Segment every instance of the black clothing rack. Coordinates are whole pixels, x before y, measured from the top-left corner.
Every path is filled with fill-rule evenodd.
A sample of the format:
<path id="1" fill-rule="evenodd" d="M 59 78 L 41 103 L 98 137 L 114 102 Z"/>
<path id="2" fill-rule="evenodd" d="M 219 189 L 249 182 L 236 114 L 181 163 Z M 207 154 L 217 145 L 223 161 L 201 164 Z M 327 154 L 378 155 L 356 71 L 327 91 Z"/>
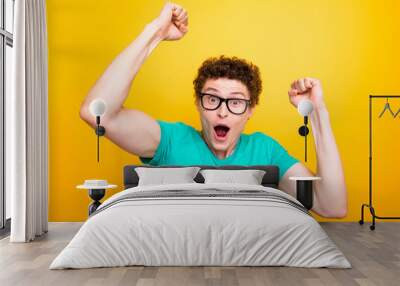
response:
<path id="1" fill-rule="evenodd" d="M 369 95 L 369 204 L 362 204 L 361 209 L 361 218 L 359 222 L 360 226 L 364 224 L 364 207 L 370 208 L 369 209 L 372 216 L 372 225 L 370 225 L 370 229 L 373 230 L 375 229 L 375 219 L 383 219 L 381 220 L 389 219 L 387 220 L 396 219 L 400 219 L 400 217 L 388 217 L 380 216 L 376 215 L 375 208 L 373 207 L 372 196 L 372 100 L 378 98 L 378 99 L 382 98 L 386 99 L 391 98 L 400 98 L 400 95 Z"/>

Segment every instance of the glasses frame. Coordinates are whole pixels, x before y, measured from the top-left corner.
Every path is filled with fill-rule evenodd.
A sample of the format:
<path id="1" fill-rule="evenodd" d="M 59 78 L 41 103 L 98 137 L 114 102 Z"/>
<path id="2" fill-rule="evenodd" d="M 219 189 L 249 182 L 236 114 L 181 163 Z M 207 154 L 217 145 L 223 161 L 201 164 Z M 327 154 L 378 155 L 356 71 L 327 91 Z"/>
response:
<path id="1" fill-rule="evenodd" d="M 217 110 L 221 105 L 224 101 L 229 112 L 233 114 L 238 115 L 244 114 L 251 103 L 251 100 L 239 98 L 223 98 L 213 94 L 207 93 L 200 93 L 200 101 L 203 108 L 210 111 Z M 233 112 L 229 107 L 229 101 L 231 101 L 232 100 L 241 100 L 246 102 L 246 106 L 243 112 L 239 113 Z M 219 100 L 219 104 L 214 108 L 206 108 L 203 103 L 203 98 L 206 94 L 207 95 L 218 98 Z"/>

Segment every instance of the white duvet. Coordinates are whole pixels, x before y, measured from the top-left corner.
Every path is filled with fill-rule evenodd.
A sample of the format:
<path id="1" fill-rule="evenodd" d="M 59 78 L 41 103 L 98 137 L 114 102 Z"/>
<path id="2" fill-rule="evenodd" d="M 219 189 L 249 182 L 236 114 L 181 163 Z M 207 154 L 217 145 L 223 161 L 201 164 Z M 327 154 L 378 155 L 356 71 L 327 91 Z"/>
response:
<path id="1" fill-rule="evenodd" d="M 277 189 L 254 185 L 224 184 L 207 184 L 192 183 L 188 184 L 141 186 L 128 189 L 114 195 L 105 201 L 98 209 L 82 226 L 75 236 L 50 265 L 51 269 L 105 267 L 136 265 L 155 266 L 280 266 L 350 268 L 350 264 L 314 218 L 310 216 L 297 200 Z M 175 196 L 145 197 L 149 194 L 162 194 L 176 190 Z M 204 195 L 191 197 L 190 192 Z M 227 196 L 217 196 L 227 191 Z M 252 196 L 252 191 L 260 196 Z M 231 193 L 242 194 L 237 196 Z"/>

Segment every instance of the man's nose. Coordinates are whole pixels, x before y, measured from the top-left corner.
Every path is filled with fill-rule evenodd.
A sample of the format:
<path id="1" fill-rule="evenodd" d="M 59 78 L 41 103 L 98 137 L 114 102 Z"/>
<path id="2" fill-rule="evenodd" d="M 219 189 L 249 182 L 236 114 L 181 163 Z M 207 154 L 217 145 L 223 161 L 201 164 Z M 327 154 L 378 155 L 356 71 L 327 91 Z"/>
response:
<path id="1" fill-rule="evenodd" d="M 227 117 L 227 116 L 229 112 L 229 110 L 227 108 L 227 104 L 226 102 L 222 102 L 221 106 L 217 109 L 217 112 L 218 116 L 222 117 L 224 117 L 222 118 Z"/>

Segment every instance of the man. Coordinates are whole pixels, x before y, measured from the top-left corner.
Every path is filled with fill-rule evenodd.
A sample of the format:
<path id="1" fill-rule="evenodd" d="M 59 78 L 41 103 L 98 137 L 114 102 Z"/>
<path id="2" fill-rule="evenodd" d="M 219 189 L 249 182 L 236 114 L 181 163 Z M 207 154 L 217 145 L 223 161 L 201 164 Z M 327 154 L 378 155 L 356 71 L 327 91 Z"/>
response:
<path id="1" fill-rule="evenodd" d="M 188 32 L 188 16 L 186 10 L 177 4 L 167 3 L 157 18 L 147 25 L 142 33 L 123 51 L 114 60 L 95 84 L 82 104 L 79 116 L 94 128 L 95 124 L 94 117 L 89 113 L 88 106 L 93 99 L 100 98 L 107 103 L 107 112 L 102 119 L 102 124 L 107 129 L 106 137 L 127 151 L 140 157 L 142 162 L 154 165 L 208 165 L 243 165 L 270 164 L 279 166 L 280 170 L 279 188 L 295 197 L 296 182 L 289 180 L 289 176 L 315 176 L 308 168 L 290 155 L 286 151 L 277 141 L 262 133 L 242 134 L 247 120 L 251 117 L 261 91 L 261 83 L 258 68 L 242 59 L 222 57 L 208 59 L 203 63 L 194 82 L 197 109 L 200 115 L 202 127 L 201 132 L 181 122 L 173 123 L 156 120 L 141 111 L 123 107 L 123 103 L 128 95 L 131 84 L 142 64 L 156 46 L 163 40 L 178 40 Z M 308 98 L 313 102 L 314 110 L 310 116 L 318 160 L 317 175 L 323 179 L 314 183 L 314 205 L 312 210 L 321 216 L 330 217 L 345 217 L 347 210 L 347 195 L 342 165 L 330 124 L 328 112 L 323 101 L 323 94 L 320 82 L 312 78 L 302 78 L 293 82 L 288 93 L 290 102 L 296 107 L 301 98 Z"/>

